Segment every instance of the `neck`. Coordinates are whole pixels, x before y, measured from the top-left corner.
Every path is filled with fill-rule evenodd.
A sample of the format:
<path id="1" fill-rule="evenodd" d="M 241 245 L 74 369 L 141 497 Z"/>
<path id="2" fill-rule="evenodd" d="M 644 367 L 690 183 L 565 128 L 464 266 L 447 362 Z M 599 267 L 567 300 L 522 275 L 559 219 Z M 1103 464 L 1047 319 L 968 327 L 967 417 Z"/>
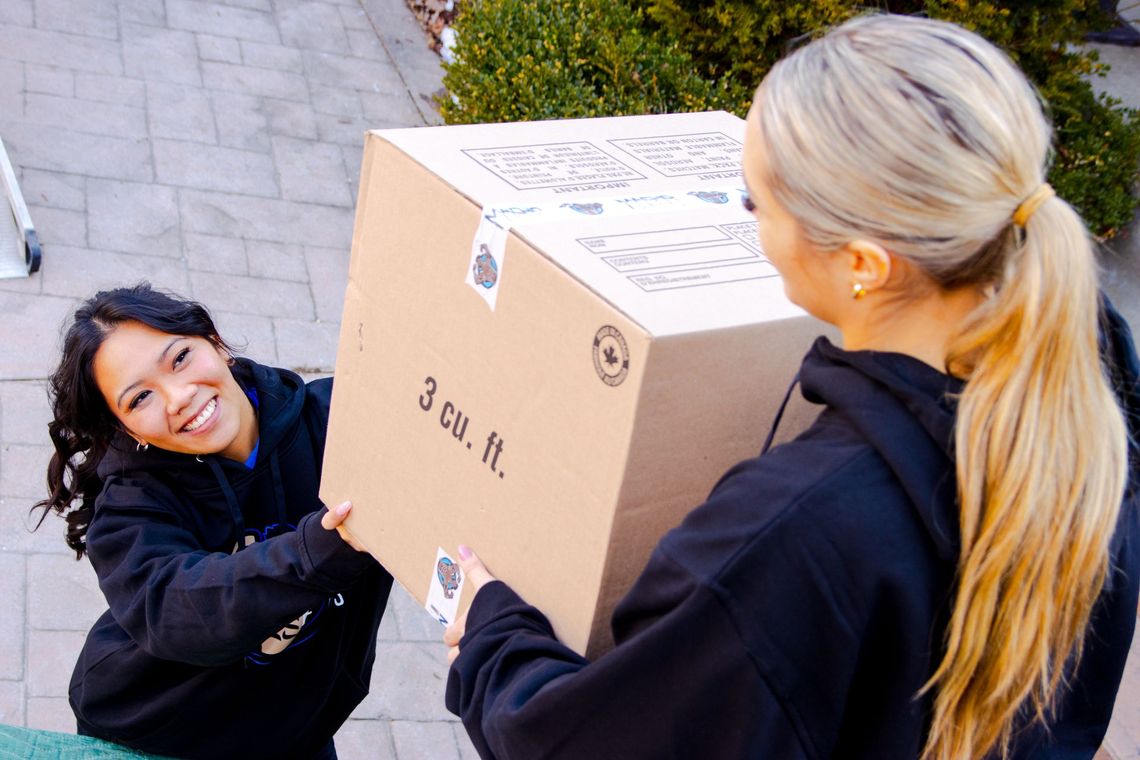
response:
<path id="1" fill-rule="evenodd" d="M 893 299 L 886 293 L 872 293 L 865 303 L 856 304 L 845 324 L 839 325 L 843 338 L 844 348 L 848 350 L 869 350 L 895 352 L 911 356 L 947 374 L 946 358 L 950 344 L 956 338 L 969 315 L 984 300 L 974 287 L 965 287 L 950 292 L 934 288 L 920 298 Z"/>

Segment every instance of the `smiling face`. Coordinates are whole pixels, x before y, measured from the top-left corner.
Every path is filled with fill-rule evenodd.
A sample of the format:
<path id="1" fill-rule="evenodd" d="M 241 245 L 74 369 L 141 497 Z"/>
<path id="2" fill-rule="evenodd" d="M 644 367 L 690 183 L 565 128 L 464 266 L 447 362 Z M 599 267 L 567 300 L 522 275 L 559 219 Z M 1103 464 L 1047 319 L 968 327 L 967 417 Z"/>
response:
<path id="1" fill-rule="evenodd" d="M 225 355 L 209 341 L 200 337 L 167 334 L 137 322 L 124 322 L 108 334 L 95 355 L 93 365 L 95 381 L 113 414 L 136 440 L 170 451 L 191 454 L 217 454 L 243 462 L 251 453 L 256 437 L 256 421 L 251 404 L 231 373 Z"/>

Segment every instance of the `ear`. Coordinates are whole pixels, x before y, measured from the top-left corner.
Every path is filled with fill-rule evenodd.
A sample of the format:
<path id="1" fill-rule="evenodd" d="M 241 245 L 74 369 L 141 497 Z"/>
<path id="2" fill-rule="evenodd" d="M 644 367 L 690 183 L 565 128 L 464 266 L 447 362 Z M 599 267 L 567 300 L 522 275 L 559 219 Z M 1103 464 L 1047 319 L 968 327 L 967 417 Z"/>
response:
<path id="1" fill-rule="evenodd" d="M 892 273 L 893 257 L 883 246 L 871 241 L 859 239 L 847 243 L 842 250 L 847 272 L 851 285 L 861 285 L 864 291 L 871 292 L 886 285 Z"/>

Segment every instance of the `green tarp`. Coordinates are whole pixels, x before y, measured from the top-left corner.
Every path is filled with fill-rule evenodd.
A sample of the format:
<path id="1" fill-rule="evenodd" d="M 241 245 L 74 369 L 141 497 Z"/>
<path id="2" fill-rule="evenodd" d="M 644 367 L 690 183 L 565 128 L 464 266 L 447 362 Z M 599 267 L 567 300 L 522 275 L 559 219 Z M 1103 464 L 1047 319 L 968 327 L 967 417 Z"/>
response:
<path id="1" fill-rule="evenodd" d="M 42 760 L 49 758 L 64 760 L 121 760 L 127 758 L 158 758 L 113 743 L 83 736 L 4 725 L 0 725 L 0 760 Z"/>

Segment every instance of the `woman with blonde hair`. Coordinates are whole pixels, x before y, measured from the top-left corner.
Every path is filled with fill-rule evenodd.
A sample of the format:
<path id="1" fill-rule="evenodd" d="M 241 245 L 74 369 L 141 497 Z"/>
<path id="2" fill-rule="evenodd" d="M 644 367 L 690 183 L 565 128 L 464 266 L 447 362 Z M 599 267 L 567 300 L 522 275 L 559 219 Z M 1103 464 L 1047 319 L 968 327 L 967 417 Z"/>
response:
<path id="1" fill-rule="evenodd" d="M 1098 291 L 1094 253 L 1080 217 L 1044 182 L 1052 133 L 1033 89 L 1007 57 L 977 35 L 941 21 L 885 15 L 851 20 L 780 62 L 761 83 L 747 121 L 742 171 L 761 241 L 793 301 L 840 330 L 843 349 L 820 337 L 805 358 L 799 376 L 805 398 L 824 407 L 809 431 L 729 470 L 702 505 L 660 542 L 646 569 L 613 616 L 616 649 L 590 663 L 558 644 L 545 618 L 493 577 L 466 546 L 459 553 L 477 593 L 466 620 L 446 632 L 453 659 L 446 696 L 484 758 L 823 758 L 1092 758 L 1106 731 L 1134 628 L 1140 584 L 1140 456 L 1140 370 L 1128 327 Z"/>

